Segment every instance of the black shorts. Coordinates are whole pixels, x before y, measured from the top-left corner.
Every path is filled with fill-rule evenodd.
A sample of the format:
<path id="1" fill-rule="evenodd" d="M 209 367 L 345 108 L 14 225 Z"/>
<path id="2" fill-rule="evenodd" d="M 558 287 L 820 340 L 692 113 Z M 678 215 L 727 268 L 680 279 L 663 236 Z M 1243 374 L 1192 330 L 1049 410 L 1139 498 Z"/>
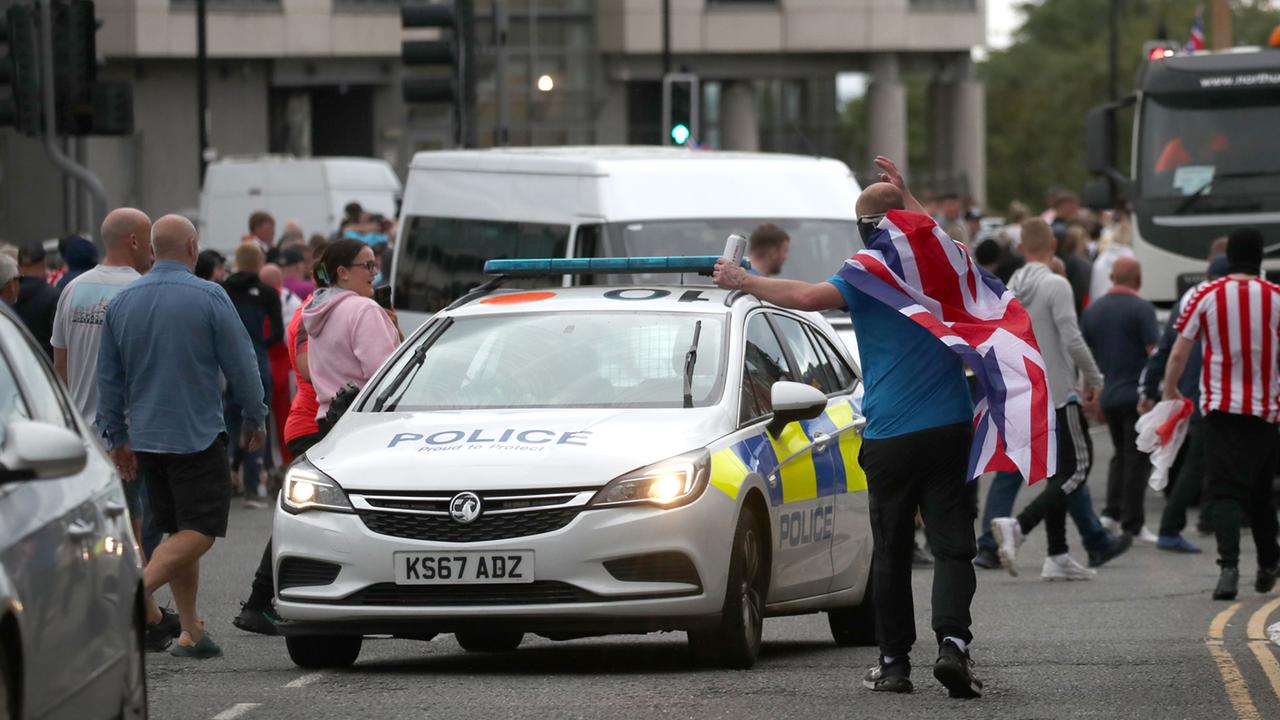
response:
<path id="1" fill-rule="evenodd" d="M 161 532 L 170 533 L 187 530 L 213 537 L 225 537 L 227 528 L 232 491 L 226 434 L 220 434 L 206 450 L 191 454 L 137 453 L 139 471 L 146 483 L 155 528 Z"/>

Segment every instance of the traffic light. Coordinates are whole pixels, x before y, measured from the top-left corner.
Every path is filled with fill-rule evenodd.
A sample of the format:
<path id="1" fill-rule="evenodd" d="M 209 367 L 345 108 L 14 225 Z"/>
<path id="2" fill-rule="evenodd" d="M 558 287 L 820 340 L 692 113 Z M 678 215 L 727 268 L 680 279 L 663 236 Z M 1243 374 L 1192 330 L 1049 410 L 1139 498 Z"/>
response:
<path id="1" fill-rule="evenodd" d="M 699 114 L 699 81 L 696 75 L 685 73 L 669 73 L 663 77 L 662 115 L 663 123 L 663 144 L 684 146 L 697 138 Z"/>
<path id="2" fill-rule="evenodd" d="M 102 24 L 96 17 L 93 0 L 67 0 L 53 5 L 54 21 L 54 67 L 57 127 L 60 133 L 68 135 L 127 135 L 133 133 L 132 88 L 131 83 L 99 81 L 97 76 L 98 62 L 96 35 Z"/>
<path id="3" fill-rule="evenodd" d="M 402 40 L 402 61 L 406 69 L 419 68 L 424 72 L 406 76 L 402 82 L 402 97 L 408 104 L 447 103 L 453 106 L 455 142 L 463 147 L 475 146 L 474 110 L 475 102 L 475 73 L 474 16 L 472 0 L 455 0 L 451 2 L 407 2 L 401 6 L 401 29 L 435 28 L 441 30 L 441 38 L 433 40 Z"/>
<path id="4" fill-rule="evenodd" d="M 13 5 L 8 8 L 0 25 L 0 32 L 7 47 L 7 53 L 0 61 L 0 87 L 8 87 L 8 99 L 0 97 L 0 126 L 12 125 L 20 132 L 29 136 L 41 135 L 42 111 L 41 83 L 39 79 L 37 9 L 29 5 Z"/>

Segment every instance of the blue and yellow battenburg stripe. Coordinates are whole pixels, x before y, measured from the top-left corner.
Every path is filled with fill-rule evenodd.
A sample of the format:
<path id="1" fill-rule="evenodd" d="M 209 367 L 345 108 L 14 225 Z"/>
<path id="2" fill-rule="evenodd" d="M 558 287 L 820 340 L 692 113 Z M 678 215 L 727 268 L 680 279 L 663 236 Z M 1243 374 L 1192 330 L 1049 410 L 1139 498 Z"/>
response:
<path id="1" fill-rule="evenodd" d="M 779 438 L 773 438 L 765 431 L 713 453 L 710 483 L 735 500 L 746 477 L 753 471 L 766 478 L 778 471 L 781 482 L 766 485 L 772 506 L 808 500 L 840 493 L 863 491 L 867 486 L 865 473 L 857 462 L 862 439 L 857 432 L 846 431 L 839 435 L 839 441 L 794 460 L 779 472 L 780 459 L 789 458 L 809 444 L 815 433 L 822 433 L 833 437 L 855 423 L 852 404 L 847 401 L 830 405 L 823 414 L 811 420 L 788 425 Z"/>

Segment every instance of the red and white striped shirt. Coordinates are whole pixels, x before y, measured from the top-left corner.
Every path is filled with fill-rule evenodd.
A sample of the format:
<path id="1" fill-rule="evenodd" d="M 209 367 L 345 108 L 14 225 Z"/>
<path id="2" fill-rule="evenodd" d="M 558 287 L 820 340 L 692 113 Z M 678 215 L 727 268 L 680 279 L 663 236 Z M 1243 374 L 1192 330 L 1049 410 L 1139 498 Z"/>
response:
<path id="1" fill-rule="evenodd" d="M 1200 405 L 1204 414 L 1214 411 L 1255 416 L 1272 423 L 1280 421 L 1280 373 L 1277 369 L 1277 339 L 1280 334 L 1280 286 L 1258 278 L 1239 280 L 1228 277 L 1205 284 L 1186 304 L 1175 326 L 1178 333 L 1190 340 L 1201 339 L 1203 356 Z"/>

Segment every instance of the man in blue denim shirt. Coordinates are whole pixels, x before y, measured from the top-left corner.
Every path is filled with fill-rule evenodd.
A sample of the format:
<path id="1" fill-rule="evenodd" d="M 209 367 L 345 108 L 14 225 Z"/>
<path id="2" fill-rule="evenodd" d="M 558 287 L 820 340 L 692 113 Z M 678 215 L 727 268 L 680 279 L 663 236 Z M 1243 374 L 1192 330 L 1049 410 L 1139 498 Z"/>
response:
<path id="1" fill-rule="evenodd" d="M 220 377 L 225 376 L 243 410 L 245 444 L 255 450 L 263 444 L 266 412 L 261 382 L 250 338 L 228 296 L 218 285 L 196 278 L 192 272 L 198 254 L 196 229 L 187 219 L 172 214 L 157 220 L 151 232 L 156 261 L 150 273 L 119 292 L 106 309 L 98 359 L 98 420 L 115 465 L 127 480 L 139 471 L 147 485 L 156 528 L 170 535 L 154 552 L 144 571 L 148 621 L 148 649 L 162 649 L 169 640 L 160 624 L 164 617 L 151 596 L 161 585 L 170 584 L 179 614 L 181 634 L 170 653 L 182 657 L 204 658 L 220 656 L 222 651 L 204 631 L 197 612 L 198 560 L 226 532 L 231 494 Z"/>

